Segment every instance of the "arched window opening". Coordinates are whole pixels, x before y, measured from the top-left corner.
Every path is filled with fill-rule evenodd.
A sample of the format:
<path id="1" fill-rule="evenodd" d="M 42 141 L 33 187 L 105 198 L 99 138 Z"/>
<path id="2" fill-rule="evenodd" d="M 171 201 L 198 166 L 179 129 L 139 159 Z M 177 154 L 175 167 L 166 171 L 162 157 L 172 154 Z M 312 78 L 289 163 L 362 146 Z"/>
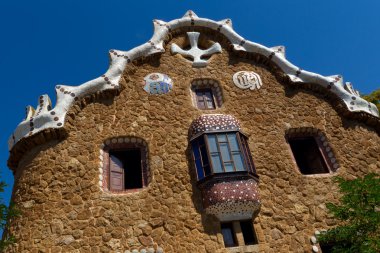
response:
<path id="1" fill-rule="evenodd" d="M 192 81 L 191 88 L 191 93 L 194 107 L 195 107 L 201 110 L 214 110 L 222 106 L 223 101 L 221 89 L 219 84 L 216 80 L 210 79 L 197 79 Z"/>
<path id="2" fill-rule="evenodd" d="M 312 128 L 295 128 L 287 130 L 286 135 L 286 139 L 290 147 L 293 157 L 300 172 L 305 175 L 324 174 L 335 172 L 339 167 L 337 160 L 328 141 L 326 137 L 320 130 Z"/>

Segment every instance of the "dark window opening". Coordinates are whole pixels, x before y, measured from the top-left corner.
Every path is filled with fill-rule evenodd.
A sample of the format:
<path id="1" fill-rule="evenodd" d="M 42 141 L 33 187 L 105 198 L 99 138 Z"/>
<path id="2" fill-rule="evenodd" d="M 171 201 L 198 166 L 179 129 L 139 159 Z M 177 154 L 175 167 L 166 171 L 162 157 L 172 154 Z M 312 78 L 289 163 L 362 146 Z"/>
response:
<path id="1" fill-rule="evenodd" d="M 193 151 L 195 164 L 196 164 L 198 178 L 201 179 L 211 174 L 209 161 L 205 144 L 203 137 L 199 139 L 195 140 L 192 144 Z"/>
<path id="2" fill-rule="evenodd" d="M 235 233 L 233 227 L 233 223 L 231 222 L 229 223 L 222 223 L 221 226 L 221 231 L 223 236 L 225 247 L 232 247 L 237 246 L 237 242 Z"/>
<path id="3" fill-rule="evenodd" d="M 223 236 L 225 247 L 231 247 L 249 245 L 253 245 L 258 244 L 258 242 L 253 225 L 252 221 L 250 220 L 246 220 L 248 221 L 236 221 L 221 223 L 221 231 Z"/>
<path id="4" fill-rule="evenodd" d="M 251 221 L 241 221 L 240 223 L 241 229 L 243 236 L 245 244 L 246 245 L 251 245 L 258 244 L 258 239 L 257 241 L 256 235 L 254 230 L 253 225 Z"/>
<path id="5" fill-rule="evenodd" d="M 125 150 L 110 151 L 109 155 L 110 157 L 110 190 L 120 191 L 123 190 L 142 188 L 143 186 L 143 178 L 141 156 L 141 149 L 128 149 Z"/>
<path id="6" fill-rule="evenodd" d="M 329 173 L 329 170 L 325 162 L 321 152 L 317 143 L 314 137 L 305 137 L 303 138 L 294 138 L 288 139 L 290 146 L 297 164 L 301 173 L 307 175 L 314 174 L 318 174 Z"/>
<path id="7" fill-rule="evenodd" d="M 211 89 L 201 89 L 199 90 L 195 90 L 196 100 L 197 107 L 200 109 L 209 110 L 215 109 L 216 108 L 215 105 L 213 94 Z"/>
<path id="8" fill-rule="evenodd" d="M 320 242 L 320 246 L 322 253 L 330 253 L 334 252 L 332 251 L 333 249 L 333 245 L 331 244 L 321 244 Z"/>
<path id="9" fill-rule="evenodd" d="M 192 141 L 193 156 L 198 178 L 198 180 L 215 173 L 223 173 L 245 171 L 255 174 L 254 166 L 247 142 L 247 138 L 239 132 L 228 132 L 226 133 L 215 133 L 205 134 Z"/>

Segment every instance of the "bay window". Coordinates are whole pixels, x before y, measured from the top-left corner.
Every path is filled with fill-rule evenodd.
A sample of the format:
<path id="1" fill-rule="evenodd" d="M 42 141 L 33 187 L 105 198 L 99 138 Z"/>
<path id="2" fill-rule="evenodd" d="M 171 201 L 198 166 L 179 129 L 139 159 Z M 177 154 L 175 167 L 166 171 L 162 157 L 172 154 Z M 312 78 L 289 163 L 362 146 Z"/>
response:
<path id="1" fill-rule="evenodd" d="M 195 163 L 198 180 L 200 180 L 210 175 L 219 173 L 242 172 L 246 171 L 255 174 L 254 166 L 247 143 L 247 138 L 240 132 L 222 132 L 206 133 L 194 138 L 191 142 L 193 153 L 194 163 Z"/>

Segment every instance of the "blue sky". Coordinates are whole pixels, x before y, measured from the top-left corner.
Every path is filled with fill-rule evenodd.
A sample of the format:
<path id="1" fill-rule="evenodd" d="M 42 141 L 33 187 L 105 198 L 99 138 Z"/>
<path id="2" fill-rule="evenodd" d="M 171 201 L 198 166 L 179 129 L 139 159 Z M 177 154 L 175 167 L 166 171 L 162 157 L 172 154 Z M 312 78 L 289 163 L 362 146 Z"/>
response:
<path id="1" fill-rule="evenodd" d="M 55 96 L 53 87 L 57 84 L 78 85 L 104 73 L 108 67 L 108 50 L 113 49 L 128 50 L 145 42 L 151 37 L 153 30 L 152 19 L 158 19 L 166 21 L 182 17 L 189 8 L 199 16 L 217 20 L 232 18 L 234 29 L 244 38 L 270 47 L 280 45 L 286 46 L 287 59 L 303 69 L 325 75 L 342 74 L 346 82 L 350 80 L 361 93 L 367 93 L 380 87 L 379 65 L 380 51 L 377 47 L 380 43 L 380 16 L 377 12 L 380 8 L 380 1 L 370 0 L 355 1 L 351 0 L 313 0 L 265 1 L 248 0 L 244 1 L 219 0 L 133 1 L 118 0 L 98 1 L 72 0 L 60 1 L 36 0 L 32 1 L 0 0 L 0 85 L 3 97 L 0 101 L 3 114 L 1 121 L 2 129 L 0 137 L 0 161 L 1 179 L 6 181 L 9 185 L 2 196 L 7 203 L 10 197 L 13 177 L 6 164 L 8 158 L 7 139 L 23 117 L 27 105 L 37 106 L 38 97 L 42 94 L 49 94 L 54 104 Z"/>

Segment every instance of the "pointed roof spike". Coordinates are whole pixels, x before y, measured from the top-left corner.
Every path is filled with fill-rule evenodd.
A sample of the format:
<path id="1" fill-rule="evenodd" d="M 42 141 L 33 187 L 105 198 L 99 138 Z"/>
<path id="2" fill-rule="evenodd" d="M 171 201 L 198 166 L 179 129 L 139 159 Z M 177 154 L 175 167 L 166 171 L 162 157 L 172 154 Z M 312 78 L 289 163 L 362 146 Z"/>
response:
<path id="1" fill-rule="evenodd" d="M 355 90 L 351 82 L 345 82 L 344 85 L 344 89 L 350 93 L 352 94 L 360 97 L 360 94 L 358 90 Z"/>
<path id="2" fill-rule="evenodd" d="M 29 106 L 26 107 L 26 115 L 25 120 L 29 120 L 33 117 L 35 113 L 35 109 L 33 107 L 29 105 Z"/>
<path id="3" fill-rule="evenodd" d="M 188 10 L 183 17 L 184 18 L 188 17 L 191 18 L 198 18 L 198 17 L 192 10 Z"/>
<path id="4" fill-rule="evenodd" d="M 284 58 L 285 56 L 286 49 L 285 46 L 280 45 L 280 46 L 271 47 L 270 49 L 271 49 L 277 53 L 282 55 Z"/>
<path id="5" fill-rule="evenodd" d="M 225 19 L 218 21 L 219 24 L 223 24 L 229 26 L 231 28 L 233 28 L 232 24 L 232 20 L 228 18 L 229 19 Z"/>
<path id="6" fill-rule="evenodd" d="M 332 79 L 330 80 L 338 85 L 341 85 L 343 87 L 344 85 L 343 80 L 343 76 L 341 75 L 330 75 L 332 76 L 327 76 L 327 78 Z"/>
<path id="7" fill-rule="evenodd" d="M 163 26 L 164 25 L 168 23 L 162 20 L 157 19 L 153 19 L 153 24 L 155 25 L 159 25 Z"/>

